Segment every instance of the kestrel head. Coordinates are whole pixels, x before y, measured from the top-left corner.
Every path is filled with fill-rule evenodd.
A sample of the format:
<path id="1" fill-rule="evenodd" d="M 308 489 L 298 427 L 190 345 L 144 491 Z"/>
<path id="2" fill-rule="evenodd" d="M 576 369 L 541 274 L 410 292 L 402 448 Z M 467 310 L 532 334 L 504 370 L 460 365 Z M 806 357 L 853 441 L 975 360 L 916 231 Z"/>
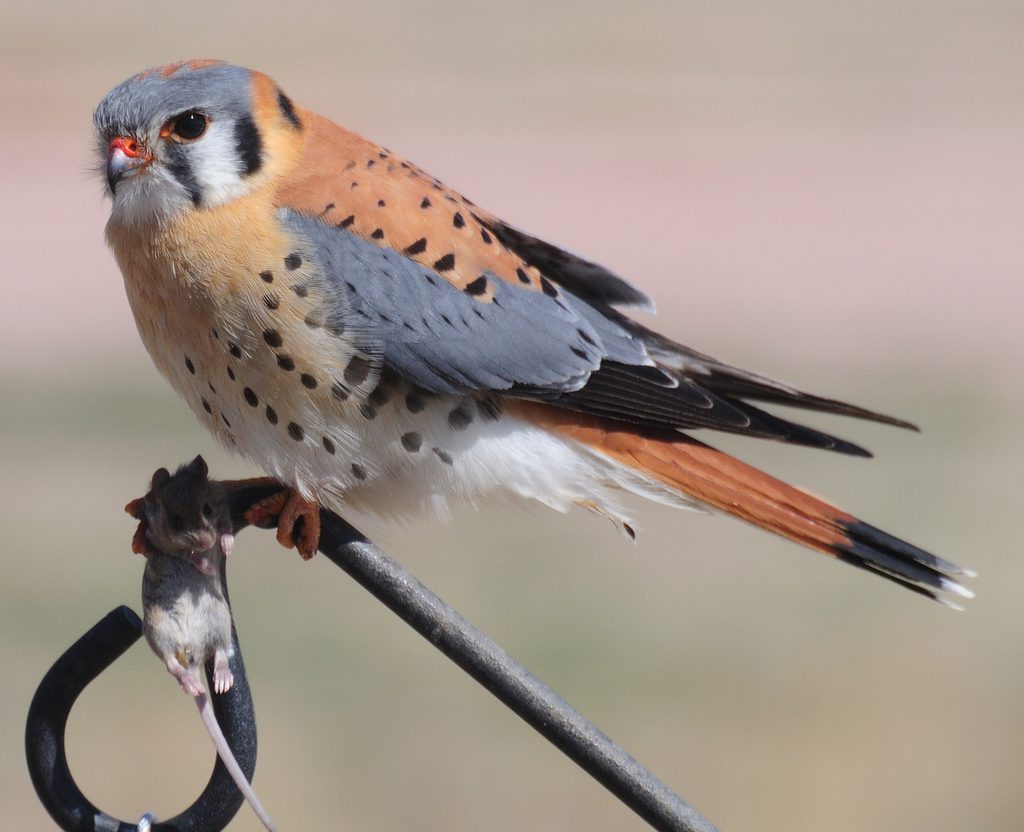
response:
<path id="1" fill-rule="evenodd" d="M 267 76 L 218 61 L 188 61 L 152 69 L 127 79 L 109 92 L 93 114 L 99 151 L 113 205 L 113 218 L 132 223 L 163 219 L 191 209 L 213 207 L 248 193 L 265 181 L 269 151 L 267 130 L 300 130 L 301 122 L 291 102 Z"/>

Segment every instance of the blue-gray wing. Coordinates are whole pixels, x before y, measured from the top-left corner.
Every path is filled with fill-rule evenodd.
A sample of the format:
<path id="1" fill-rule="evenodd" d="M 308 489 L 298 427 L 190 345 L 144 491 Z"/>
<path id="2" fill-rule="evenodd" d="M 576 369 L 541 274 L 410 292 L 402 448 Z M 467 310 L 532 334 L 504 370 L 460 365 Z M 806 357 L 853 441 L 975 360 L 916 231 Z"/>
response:
<path id="1" fill-rule="evenodd" d="M 529 390 L 534 395 L 568 392 L 582 387 L 605 360 L 655 369 L 641 340 L 585 302 L 562 290 L 556 298 L 539 291 L 522 288 L 485 273 L 494 296 L 488 302 L 456 287 L 437 272 L 393 250 L 383 248 L 344 229 L 325 225 L 317 219 L 283 209 L 281 217 L 290 231 L 305 240 L 323 273 L 323 291 L 328 303 L 328 315 L 338 315 L 340 323 L 350 326 L 355 322 L 371 341 L 369 350 L 381 356 L 385 365 L 420 387 L 436 393 Z"/>

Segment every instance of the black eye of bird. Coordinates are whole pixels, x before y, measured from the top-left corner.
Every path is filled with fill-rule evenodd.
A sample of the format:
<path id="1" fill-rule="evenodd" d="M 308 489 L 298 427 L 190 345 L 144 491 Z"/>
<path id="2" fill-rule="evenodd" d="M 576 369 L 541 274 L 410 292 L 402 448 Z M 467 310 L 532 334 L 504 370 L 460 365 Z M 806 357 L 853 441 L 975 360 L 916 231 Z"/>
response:
<path id="1" fill-rule="evenodd" d="M 168 127 L 169 135 L 181 141 L 190 141 L 200 138 L 205 132 L 208 125 L 208 118 L 199 112 L 189 111 L 172 119 Z"/>

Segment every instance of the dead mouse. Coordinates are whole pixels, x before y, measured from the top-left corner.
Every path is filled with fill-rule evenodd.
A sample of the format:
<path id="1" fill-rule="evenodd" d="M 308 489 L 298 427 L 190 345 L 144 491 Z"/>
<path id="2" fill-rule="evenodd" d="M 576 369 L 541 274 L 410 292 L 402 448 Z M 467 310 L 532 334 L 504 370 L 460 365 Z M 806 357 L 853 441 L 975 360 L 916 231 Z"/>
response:
<path id="1" fill-rule="evenodd" d="M 142 584 L 144 634 L 150 646 L 188 695 L 195 697 L 202 719 L 224 764 L 247 801 L 268 830 L 276 829 L 242 772 L 216 720 L 200 674 L 209 659 L 214 660 L 213 688 L 218 695 L 229 690 L 234 682 L 228 661 L 232 648 L 232 619 L 222 580 L 223 560 L 232 548 L 233 538 L 225 488 L 221 483 L 208 479 L 208 467 L 200 455 L 172 475 L 163 467 L 154 473 L 149 494 L 129 504 L 126 510 L 142 522 L 135 543 L 145 542 L 141 550 L 148 556 Z"/>

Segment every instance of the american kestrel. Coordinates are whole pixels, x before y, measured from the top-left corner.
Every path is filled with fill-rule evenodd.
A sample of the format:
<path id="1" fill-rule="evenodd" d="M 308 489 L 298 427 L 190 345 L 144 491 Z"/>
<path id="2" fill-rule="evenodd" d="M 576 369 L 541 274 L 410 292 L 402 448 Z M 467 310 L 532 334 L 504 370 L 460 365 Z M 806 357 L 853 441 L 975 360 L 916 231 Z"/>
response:
<path id="1" fill-rule="evenodd" d="M 319 503 L 340 512 L 352 508 L 388 518 L 422 507 L 443 514 L 452 499 L 478 505 L 500 498 L 536 501 L 562 511 L 578 505 L 605 516 L 633 535 L 618 498 L 624 491 L 670 505 L 719 510 L 880 575 L 928 597 L 971 596 L 953 577 L 972 574 L 704 444 L 689 432 L 712 429 L 867 456 L 857 445 L 768 413 L 750 402 L 775 403 L 911 427 L 905 422 L 799 390 L 696 352 L 631 320 L 618 307 L 650 307 L 648 296 L 606 269 L 508 225 L 407 161 L 297 104 L 267 75 L 218 61 L 196 60 L 148 70 L 116 86 L 97 107 L 94 120 L 112 205 L 106 236 L 119 264 L 139 332 L 157 367 L 203 423 L 228 448 L 246 455 L 295 491 L 286 513 L 292 518 Z"/>

